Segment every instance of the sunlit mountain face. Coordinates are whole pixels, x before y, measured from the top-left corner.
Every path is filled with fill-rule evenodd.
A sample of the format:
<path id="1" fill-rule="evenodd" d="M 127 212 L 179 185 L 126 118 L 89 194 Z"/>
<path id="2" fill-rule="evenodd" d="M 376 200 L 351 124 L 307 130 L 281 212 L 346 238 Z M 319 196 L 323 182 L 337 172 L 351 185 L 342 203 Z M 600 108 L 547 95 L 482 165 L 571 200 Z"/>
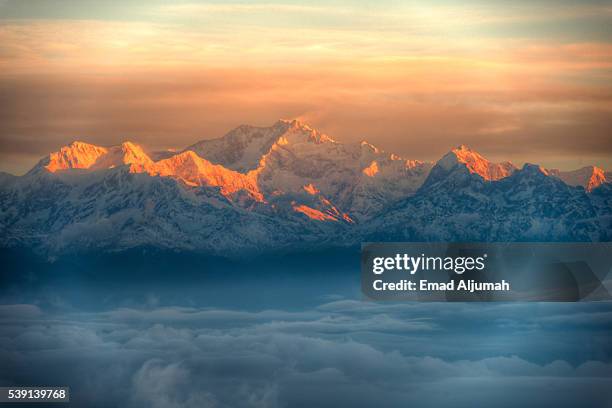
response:
<path id="1" fill-rule="evenodd" d="M 539 241 L 606 241 L 611 235 L 611 185 L 604 171 L 593 166 L 574 171 L 549 170 L 530 164 L 518 168 L 509 162 L 493 163 L 464 145 L 454 148 L 435 163 L 405 158 L 383 151 L 367 142 L 342 143 L 297 120 L 281 120 L 269 127 L 241 126 L 221 138 L 198 142 L 182 150 L 147 153 L 147 149 L 128 141 L 108 148 L 77 141 L 45 157 L 23 177 L 4 176 L 2 182 L 2 211 L 0 221 L 7 232 L 3 237 L 4 246 L 33 248 L 47 253 L 99 249 L 116 251 L 146 246 L 218 254 L 236 254 L 244 250 L 258 252 L 356 246 L 366 239 L 390 240 Z"/>

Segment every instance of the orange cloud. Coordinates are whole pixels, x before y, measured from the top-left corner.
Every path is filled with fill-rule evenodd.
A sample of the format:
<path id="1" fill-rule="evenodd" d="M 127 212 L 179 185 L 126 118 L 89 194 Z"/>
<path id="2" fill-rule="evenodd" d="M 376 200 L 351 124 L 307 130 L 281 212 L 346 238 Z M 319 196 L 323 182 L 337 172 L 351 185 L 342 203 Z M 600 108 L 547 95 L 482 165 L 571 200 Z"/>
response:
<path id="1" fill-rule="evenodd" d="M 455 38 L 430 32 L 432 27 L 379 29 L 288 27 L 246 26 L 232 32 L 232 27 L 200 30 L 166 22 L 59 21 L 8 21 L 0 25 L 0 155 L 13 171 L 24 171 L 35 158 L 78 137 L 102 145 L 131 139 L 154 148 L 181 147 L 203 138 L 219 136 L 240 123 L 267 125 L 282 117 L 300 117 L 345 142 L 365 139 L 410 158 L 434 160 L 455 144 L 467 144 L 496 159 L 537 161 L 549 166 L 564 167 L 584 159 L 604 167 L 611 167 L 609 135 L 612 128 L 612 45 L 607 42 L 579 42 L 573 43 L 463 36 Z M 26 155 L 20 166 L 14 158 Z"/>

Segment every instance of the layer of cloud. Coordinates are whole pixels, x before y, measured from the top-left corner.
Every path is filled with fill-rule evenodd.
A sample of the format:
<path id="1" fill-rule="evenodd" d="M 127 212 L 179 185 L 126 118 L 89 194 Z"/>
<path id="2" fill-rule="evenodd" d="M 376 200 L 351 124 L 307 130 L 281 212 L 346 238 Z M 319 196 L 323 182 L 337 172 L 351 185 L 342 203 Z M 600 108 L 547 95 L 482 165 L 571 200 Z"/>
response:
<path id="1" fill-rule="evenodd" d="M 384 402 L 385 406 L 516 406 L 599 407 L 611 403 L 610 305 L 603 304 L 449 304 L 379 303 L 339 300 L 312 309 L 292 311 L 278 310 L 255 311 L 184 307 L 166 307 L 142 309 L 115 309 L 104 312 L 47 313 L 32 305 L 0 306 L 0 358 L 4 364 L 0 380 L 4 384 L 54 384 L 71 386 L 74 406 L 192 407 L 370 406 Z M 521 342 L 535 350 L 540 356 L 521 351 Z"/>

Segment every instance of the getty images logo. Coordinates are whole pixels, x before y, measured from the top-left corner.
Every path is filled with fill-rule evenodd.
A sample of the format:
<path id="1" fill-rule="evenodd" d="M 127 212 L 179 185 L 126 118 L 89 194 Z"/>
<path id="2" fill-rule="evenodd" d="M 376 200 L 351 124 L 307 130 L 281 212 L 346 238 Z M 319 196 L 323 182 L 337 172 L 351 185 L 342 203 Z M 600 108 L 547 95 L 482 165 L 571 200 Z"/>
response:
<path id="1" fill-rule="evenodd" d="M 419 271 L 452 271 L 459 275 L 465 272 L 474 270 L 481 271 L 485 268 L 486 253 L 479 257 L 458 257 L 425 256 L 425 253 L 418 256 L 412 256 L 406 253 L 402 254 L 399 253 L 391 257 L 373 257 L 372 272 L 378 276 L 386 271 L 394 270 L 405 271 L 413 275 Z"/>

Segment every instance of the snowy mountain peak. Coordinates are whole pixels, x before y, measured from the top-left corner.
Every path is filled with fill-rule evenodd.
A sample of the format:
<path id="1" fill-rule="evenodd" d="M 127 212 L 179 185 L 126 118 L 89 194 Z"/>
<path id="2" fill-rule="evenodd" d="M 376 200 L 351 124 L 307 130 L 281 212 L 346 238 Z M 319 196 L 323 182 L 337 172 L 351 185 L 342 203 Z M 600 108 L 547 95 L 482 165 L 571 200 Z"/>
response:
<path id="1" fill-rule="evenodd" d="M 317 130 L 312 128 L 308 125 L 303 123 L 298 120 L 293 120 L 290 122 L 288 122 L 289 127 L 284 137 L 291 142 L 293 141 L 298 142 L 309 141 L 317 144 L 330 142 L 333 143 L 338 143 L 329 136 Z"/>
<path id="2" fill-rule="evenodd" d="M 207 160 L 202 158 L 192 151 L 184 151 L 167 159 L 161 160 L 153 164 L 147 171 L 149 174 L 178 179 L 190 186 L 200 186 L 219 187 L 222 194 L 230 199 L 237 192 L 244 191 L 253 199 L 260 202 L 264 201 L 263 195 L 260 192 L 256 182 L 253 178 L 241 173 L 226 168 L 220 165 L 213 164 Z"/>
<path id="3" fill-rule="evenodd" d="M 550 175 L 548 170 L 541 166 L 537 164 L 527 163 L 525 163 L 522 168 L 521 171 L 523 173 L 530 174 L 534 174 L 548 176 Z"/>
<path id="4" fill-rule="evenodd" d="M 289 120 L 281 119 L 269 127 L 259 127 L 247 125 L 242 125 L 219 138 L 202 140 L 184 149 L 192 150 L 200 156 L 205 157 L 212 162 L 243 173 L 256 169 L 265 155 L 271 151 L 274 145 L 285 145 L 308 142 L 318 144 L 329 142 L 336 143 L 333 139 L 326 135 L 297 120 Z"/>
<path id="5" fill-rule="evenodd" d="M 438 161 L 437 165 L 446 170 L 450 170 L 458 165 L 464 165 L 470 173 L 479 175 L 484 179 L 489 181 L 498 180 L 507 177 L 518 169 L 510 162 L 495 163 L 491 162 L 475 151 L 464 145 L 460 145 L 449 152 L 442 159 Z"/>
<path id="6" fill-rule="evenodd" d="M 74 168 L 88 168 L 95 164 L 99 158 L 109 152 L 106 148 L 79 141 L 73 141 L 70 145 L 61 147 L 59 151 L 51 153 L 42 162 L 44 168 L 50 172 L 54 172 Z"/>
<path id="7" fill-rule="evenodd" d="M 550 174 L 560 179 L 570 186 L 582 186 L 586 191 L 590 192 L 604 183 L 608 183 L 612 182 L 608 177 L 609 177 L 604 170 L 596 166 L 588 166 L 572 171 L 560 171 L 555 169 L 550 170 Z"/>
<path id="8" fill-rule="evenodd" d="M 153 161 L 144 151 L 142 147 L 132 142 L 126 141 L 120 145 L 109 148 L 107 154 L 101 158 L 95 166 L 97 168 L 111 168 L 126 164 L 130 166 L 130 171 L 135 172 L 140 172 L 145 171 L 147 167 L 152 165 Z"/>
<path id="9" fill-rule="evenodd" d="M 120 146 L 121 149 L 124 153 L 132 155 L 134 158 L 138 158 L 140 160 L 146 156 L 148 159 L 148 157 L 141 146 L 130 141 L 124 141 Z"/>
<path id="10" fill-rule="evenodd" d="M 134 143 L 127 141 L 119 145 L 108 147 L 99 146 L 79 141 L 75 141 L 68 145 L 63 147 L 58 151 L 52 153 L 41 161 L 37 167 L 41 167 L 52 173 L 59 171 L 73 169 L 84 169 L 95 170 L 111 168 L 123 165 L 130 165 L 142 168 L 152 163 L 152 161 L 140 146 Z"/>

